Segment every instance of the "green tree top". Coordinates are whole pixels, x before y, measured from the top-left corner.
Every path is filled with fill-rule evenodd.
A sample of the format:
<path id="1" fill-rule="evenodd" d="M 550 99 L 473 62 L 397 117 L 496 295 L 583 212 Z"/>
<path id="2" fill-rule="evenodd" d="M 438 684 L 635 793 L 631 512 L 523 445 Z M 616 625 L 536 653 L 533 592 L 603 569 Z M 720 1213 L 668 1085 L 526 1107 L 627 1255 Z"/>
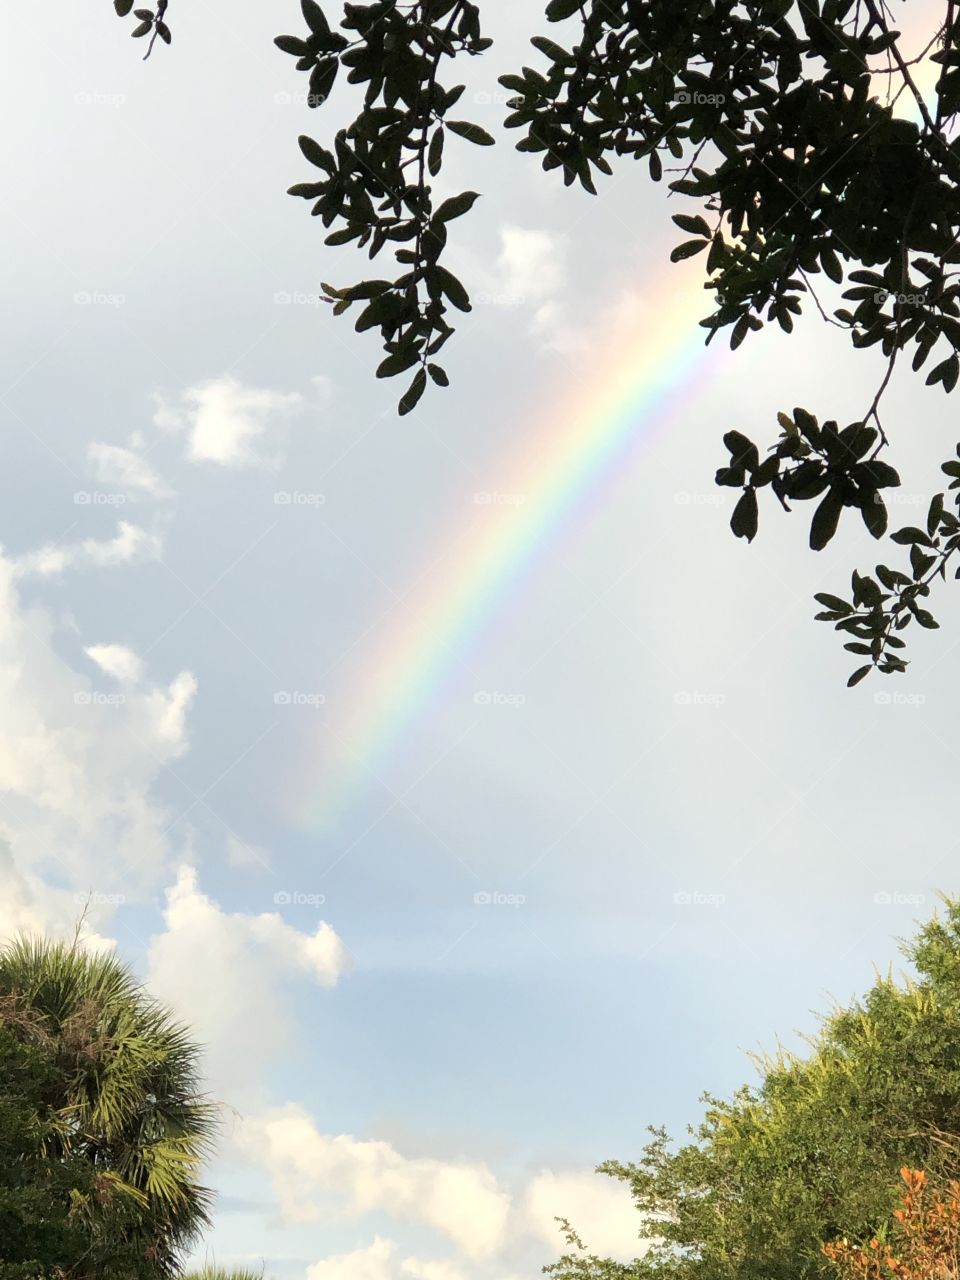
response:
<path id="1" fill-rule="evenodd" d="M 726 1101 L 708 1096 L 705 1116 L 687 1143 L 677 1147 L 658 1129 L 637 1163 L 608 1162 L 599 1169 L 629 1186 L 639 1212 L 638 1228 L 650 1251 L 629 1266 L 593 1257 L 570 1235 L 571 1252 L 548 1270 L 555 1280 L 819 1280 L 836 1274 L 821 1246 L 840 1239 L 867 1240 L 882 1228 L 897 1203 L 901 1167 L 924 1169 L 935 1183 L 944 1185 L 960 1174 L 960 902 L 947 902 L 943 916 L 926 924 L 904 949 L 918 976 L 908 981 L 880 975 L 863 998 L 828 1014 L 804 1055 L 782 1052 L 757 1059 L 761 1079 Z"/>
<path id="2" fill-rule="evenodd" d="M 0 1117 L 23 1125 L 20 1138 L 8 1134 L 6 1141 L 21 1144 L 23 1159 L 37 1177 L 15 1179 L 14 1209 L 29 1209 L 29 1192 L 50 1178 L 49 1187 L 67 1199 L 59 1231 L 67 1244 L 79 1234 L 83 1245 L 64 1272 L 73 1280 L 154 1280 L 179 1274 L 182 1257 L 206 1224 L 211 1195 L 198 1181 L 199 1167 L 208 1151 L 218 1117 L 200 1089 L 197 1047 L 164 1008 L 151 999 L 121 962 L 111 955 L 92 955 L 73 945 L 21 938 L 0 950 L 0 1052 Z M 0 1237 L 0 1263 L 33 1256 L 24 1242 L 11 1259 L 12 1229 Z M 20 1230 L 28 1242 L 34 1238 L 27 1219 L 21 1213 Z M 48 1254 L 58 1242 L 43 1244 Z"/>

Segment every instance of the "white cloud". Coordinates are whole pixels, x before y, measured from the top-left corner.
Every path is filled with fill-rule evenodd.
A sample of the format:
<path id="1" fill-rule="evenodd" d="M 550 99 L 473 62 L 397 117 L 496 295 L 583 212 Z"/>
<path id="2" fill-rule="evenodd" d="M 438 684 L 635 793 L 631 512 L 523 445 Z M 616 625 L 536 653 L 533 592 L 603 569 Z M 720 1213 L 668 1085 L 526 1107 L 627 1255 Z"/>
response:
<path id="1" fill-rule="evenodd" d="M 157 739 L 166 746 L 166 758 L 176 758 L 186 750 L 186 717 L 198 687 L 195 677 L 190 672 L 184 672 L 177 676 L 166 690 L 158 689 L 151 690 L 146 696 L 146 704 L 151 713 L 151 720 Z"/>
<path id="2" fill-rule="evenodd" d="M 143 667 L 141 659 L 128 647 L 117 644 L 102 644 L 87 647 L 84 651 L 106 674 L 123 684 L 137 684 L 142 677 Z"/>
<path id="3" fill-rule="evenodd" d="M 530 1230 L 546 1243 L 559 1248 L 564 1243 L 557 1218 L 566 1218 L 592 1253 L 627 1261 L 638 1257 L 646 1250 L 647 1242 L 638 1239 L 640 1220 L 638 1211 L 625 1185 L 593 1172 L 560 1173 L 542 1170 L 533 1180 L 527 1189 L 524 1208 Z"/>
<path id="4" fill-rule="evenodd" d="M 551 299 L 540 305 L 535 311 L 531 327 L 532 331 L 540 340 L 542 348 L 563 355 L 571 355 L 584 350 L 589 343 L 582 324 L 578 322 L 568 306 L 562 301 Z"/>
<path id="5" fill-rule="evenodd" d="M 491 270 L 476 263 L 471 273 L 481 286 L 475 290 L 475 301 L 507 308 L 527 308 L 530 315 L 530 331 L 539 341 L 541 348 L 566 355 L 582 349 L 586 344 L 582 323 L 578 323 L 562 297 L 568 281 L 566 237 L 553 231 L 507 225 L 500 228 L 500 250 Z"/>
<path id="6" fill-rule="evenodd" d="M 279 460 L 276 455 L 262 454 L 257 447 L 269 433 L 277 434 L 281 421 L 304 402 L 299 393 L 284 393 L 248 387 L 232 376 L 227 375 L 185 390 L 178 405 L 171 405 L 161 397 L 156 397 L 155 424 L 163 428 L 187 433 L 187 454 L 193 461 L 207 461 L 228 467 L 275 466 Z"/>
<path id="7" fill-rule="evenodd" d="M 116 941 L 99 934 L 92 926 L 93 920 L 104 913 L 95 902 L 87 903 L 82 893 L 53 889 L 43 883 L 37 876 L 20 871 L 15 864 L 9 843 L 3 839 L 0 843 L 0 945 L 18 935 L 72 938 L 76 933 L 81 916 L 86 912 L 84 926 L 80 934 L 81 943 L 89 950 L 97 951 L 113 949 Z"/>
<path id="8" fill-rule="evenodd" d="M 88 449 L 88 457 L 93 465 L 95 475 L 98 481 L 129 493 L 140 492 L 157 499 L 172 496 L 172 492 L 165 482 L 140 453 L 123 447 L 101 443 L 92 443 Z"/>
<path id="9" fill-rule="evenodd" d="M 10 560 L 13 571 L 20 577 L 32 576 L 47 577 L 61 573 L 71 567 L 88 567 L 103 568 L 159 559 L 162 553 L 162 537 L 121 520 L 116 537 L 106 541 L 91 539 L 63 546 L 51 544 Z"/>
<path id="10" fill-rule="evenodd" d="M 506 226 L 501 229 L 501 247 L 495 270 L 497 292 L 512 305 L 535 304 L 553 296 L 563 290 L 567 278 L 565 238 L 550 231 Z"/>
<path id="11" fill-rule="evenodd" d="M 18 565 L 0 556 L 0 839 L 8 840 L 19 876 L 29 879 L 53 868 L 69 887 L 96 895 L 95 901 L 105 907 L 119 897 L 133 899 L 152 887 L 174 856 L 171 814 L 153 797 L 154 786 L 165 765 L 187 750 L 187 711 L 197 686 L 192 675 L 182 671 L 167 687 L 151 684 L 99 687 L 81 659 L 79 671 L 71 666 L 62 637 L 46 608 L 24 603 Z M 133 655 L 120 657 L 122 646 L 93 646 L 94 660 L 116 669 L 130 668 Z"/>
<path id="12" fill-rule="evenodd" d="M 284 1216 L 291 1221 L 316 1221 L 321 1215 L 321 1200 L 332 1195 L 346 1197 L 350 1211 L 359 1214 L 380 1210 L 404 1221 L 425 1224 L 446 1235 L 467 1258 L 482 1258 L 498 1252 L 504 1242 L 511 1199 L 484 1164 L 443 1161 L 428 1157 L 406 1158 L 387 1142 L 321 1134 L 308 1113 L 294 1103 L 246 1122 L 240 1133 L 241 1146 L 271 1172 Z"/>
<path id="13" fill-rule="evenodd" d="M 415 1257 L 397 1258 L 397 1246 L 393 1241 L 377 1236 L 368 1247 L 324 1259 L 309 1267 L 306 1280 L 463 1280 L 463 1273 L 456 1265 L 446 1260 L 422 1260 Z"/>
<path id="14" fill-rule="evenodd" d="M 322 920 L 312 933 L 300 933 L 275 913 L 258 914 L 226 913 L 198 888 L 196 870 L 185 865 L 167 894 L 164 931 L 150 941 L 147 976 L 152 991 L 175 1009 L 208 1047 L 208 1071 L 216 1089 L 235 1091 L 258 1081 L 258 1071 L 281 1054 L 291 1040 L 292 1022 L 288 983 L 299 976 L 326 988 L 334 985 L 347 967 L 347 952 L 334 930 Z"/>

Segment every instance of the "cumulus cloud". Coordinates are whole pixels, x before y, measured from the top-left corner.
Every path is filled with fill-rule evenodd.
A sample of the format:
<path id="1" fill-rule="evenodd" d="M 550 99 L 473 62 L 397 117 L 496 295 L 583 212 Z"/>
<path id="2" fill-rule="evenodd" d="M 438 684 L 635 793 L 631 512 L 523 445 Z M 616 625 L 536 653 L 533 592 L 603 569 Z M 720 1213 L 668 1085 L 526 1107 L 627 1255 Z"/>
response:
<path id="1" fill-rule="evenodd" d="M 143 664 L 139 657 L 128 647 L 117 644 L 101 644 L 87 647 L 84 651 L 100 669 L 122 684 L 137 684 L 143 675 Z"/>
<path id="2" fill-rule="evenodd" d="M 172 492 L 165 482 L 140 453 L 124 447 L 93 442 L 88 449 L 88 457 L 93 466 L 94 474 L 98 481 L 129 494 L 141 493 L 158 499 L 172 496 Z"/>
<path id="3" fill-rule="evenodd" d="M 239 1135 L 242 1147 L 266 1166 L 272 1176 L 283 1214 L 289 1221 L 313 1221 L 321 1218 L 321 1201 L 332 1195 L 346 1198 L 349 1211 L 358 1214 L 381 1211 L 405 1221 L 429 1226 L 447 1236 L 468 1259 L 488 1257 L 503 1247 L 511 1199 L 484 1164 L 451 1162 L 426 1157 L 406 1158 L 388 1142 L 358 1139 L 349 1135 L 325 1135 L 319 1132 L 309 1114 L 294 1103 L 247 1121 Z"/>
<path id="4" fill-rule="evenodd" d="M 377 1236 L 368 1247 L 324 1259 L 309 1267 L 306 1280 L 463 1280 L 463 1273 L 456 1265 L 446 1260 L 422 1260 L 415 1257 L 397 1258 L 397 1245 L 391 1240 Z"/>
<path id="5" fill-rule="evenodd" d="M 153 883 L 172 859 L 171 815 L 153 796 L 154 785 L 164 766 L 187 750 L 187 713 L 197 686 L 190 672 L 181 672 L 167 685 L 145 684 L 101 689 L 89 670 L 74 669 L 62 654 L 66 647 L 47 609 L 24 603 L 18 565 L 0 556 L 0 838 L 7 838 L 21 874 L 55 869 L 68 884 L 107 896 L 132 896 Z M 121 646 L 101 646 L 116 671 L 132 660 L 117 656 Z"/>
<path id="6" fill-rule="evenodd" d="M 507 225 L 500 228 L 500 250 L 491 268 L 475 267 L 472 275 L 481 282 L 475 301 L 507 308 L 526 308 L 530 315 L 530 331 L 538 340 L 541 348 L 565 354 L 582 349 L 585 344 L 582 327 L 562 297 L 568 281 L 567 246 L 566 236 L 548 230 Z"/>
<path id="7" fill-rule="evenodd" d="M 114 949 L 115 940 L 104 936 L 91 927 L 93 919 L 104 913 L 96 901 L 88 902 L 83 893 L 51 888 L 34 875 L 20 871 L 16 866 L 9 843 L 3 839 L 0 843 L 0 945 L 19 935 L 74 938 L 81 918 L 85 914 L 79 941 L 89 950 L 97 951 Z"/>
<path id="8" fill-rule="evenodd" d="M 501 229 L 501 247 L 496 263 L 495 274 L 498 291 L 505 301 L 513 304 L 538 303 L 559 293 L 565 286 L 567 277 L 566 254 L 566 242 L 563 236 L 544 230 L 506 226 Z"/>
<path id="9" fill-rule="evenodd" d="M 149 987 L 191 1025 L 208 1047 L 208 1072 L 216 1088 L 233 1091 L 257 1079 L 257 1073 L 289 1045 L 292 1028 L 289 983 L 299 977 L 322 987 L 333 987 L 347 967 L 347 951 L 331 926 L 322 920 L 311 934 L 298 931 L 275 913 L 250 914 L 225 912 L 199 889 L 196 870 L 183 865 L 173 886 L 168 890 L 164 917 L 165 929 L 151 940 L 148 959 Z"/>
<path id="10" fill-rule="evenodd" d="M 22 577 L 32 576 L 47 577 L 59 574 L 70 568 L 104 568 L 160 559 L 162 552 L 162 537 L 124 521 L 120 521 L 116 536 L 108 540 L 87 539 L 77 543 L 62 546 L 51 544 L 17 557 L 10 562 L 15 573 Z"/>
<path id="11" fill-rule="evenodd" d="M 232 376 L 227 375 L 189 388 L 183 392 L 178 405 L 156 396 L 155 424 L 162 428 L 186 433 L 188 457 L 192 460 L 210 462 L 226 467 L 276 466 L 280 462 L 276 453 L 263 453 L 260 448 L 270 436 L 278 436 L 288 415 L 303 404 L 303 397 L 297 393 L 286 393 L 248 387 Z"/>
<path id="12" fill-rule="evenodd" d="M 582 1238 L 591 1252 L 625 1261 L 633 1260 L 645 1251 L 648 1242 L 638 1240 L 639 1222 L 638 1211 L 626 1187 L 621 1183 L 591 1172 L 562 1173 L 542 1171 L 532 1181 L 527 1189 L 524 1207 L 529 1229 L 539 1238 L 554 1247 L 563 1243 L 557 1218 L 566 1218 Z"/>

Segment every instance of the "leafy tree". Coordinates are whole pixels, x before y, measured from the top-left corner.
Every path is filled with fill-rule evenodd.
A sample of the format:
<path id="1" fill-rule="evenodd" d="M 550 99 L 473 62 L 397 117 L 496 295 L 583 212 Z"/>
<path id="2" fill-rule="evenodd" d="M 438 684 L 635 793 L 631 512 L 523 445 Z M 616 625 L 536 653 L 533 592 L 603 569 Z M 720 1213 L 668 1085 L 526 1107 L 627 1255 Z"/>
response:
<path id="1" fill-rule="evenodd" d="M 55 1259 L 57 1247 L 83 1242 L 83 1249 L 71 1253 L 62 1274 L 74 1280 L 143 1280 L 178 1274 L 183 1253 L 206 1223 L 210 1193 L 195 1180 L 215 1128 L 215 1110 L 199 1091 L 196 1049 L 183 1029 L 142 990 L 128 970 L 112 956 L 91 956 L 74 945 L 20 939 L 0 950 L 0 1047 L 8 1056 L 0 1058 L 0 1113 L 11 1163 L 4 1162 L 11 1189 L 0 1201 L 19 1221 L 18 1233 L 29 1238 L 48 1218 L 31 1210 L 31 1196 L 61 1207 L 50 1215 L 53 1235 L 45 1257 Z M 14 1230 L 0 1236 L 0 1259 L 6 1260 Z"/>
<path id="2" fill-rule="evenodd" d="M 263 1280 L 263 1271 L 250 1269 L 245 1267 L 225 1269 L 214 1265 L 206 1265 L 200 1271 L 190 1272 L 183 1280 Z"/>
<path id="3" fill-rule="evenodd" d="M 960 1274 L 960 1182 L 951 1182 L 945 1191 L 930 1187 L 924 1171 L 904 1168 L 900 1173 L 904 1186 L 899 1207 L 894 1210 L 892 1223 L 863 1245 L 850 1244 L 846 1239 L 824 1245 L 823 1253 L 833 1264 L 841 1280 L 955 1280 Z"/>
<path id="4" fill-rule="evenodd" d="M 882 538 L 889 522 L 883 492 L 901 483 L 894 467 L 880 456 L 890 445 L 880 406 L 899 358 L 911 350 L 913 370 L 930 367 L 925 381 L 951 392 L 960 380 L 960 153 L 951 133 L 960 105 L 960 7 L 948 0 L 924 50 L 941 71 L 929 106 L 913 78 L 916 59 L 904 48 L 887 0 L 549 0 L 545 13 L 558 35 L 532 38 L 539 64 L 499 78 L 512 95 L 504 125 L 523 132 L 517 149 L 539 156 L 543 167 L 592 193 L 618 162 L 643 161 L 652 179 L 693 204 L 673 219 L 686 237 L 672 252 L 675 261 L 702 254 L 713 310 L 702 320 L 708 342 L 727 329 L 734 349 L 769 322 L 788 332 L 809 303 L 859 349 L 879 347 L 886 361 L 881 383 L 859 419 L 843 427 L 802 407 L 778 414 L 780 436 L 764 455 L 742 430 L 726 432 L 727 461 L 716 481 L 740 492 L 731 521 L 735 535 L 752 541 L 759 527 L 759 492 L 766 489 L 784 510 L 816 500 L 809 545 L 819 551 L 832 539 L 845 510 L 857 511 L 872 536 Z M 443 83 L 440 72 L 458 57 L 481 55 L 492 43 L 481 34 L 479 6 L 469 0 L 386 0 L 345 5 L 338 26 L 316 0 L 301 0 L 307 31 L 275 41 L 309 77 L 309 104 L 323 105 L 341 73 L 362 92 L 356 117 L 336 132 L 331 148 L 301 136 L 301 151 L 316 172 L 290 192 L 311 202 L 331 245 L 353 245 L 374 258 L 392 249 L 396 267 L 383 277 L 323 290 L 336 315 L 358 308 L 357 330 L 379 329 L 384 352 L 377 376 L 413 375 L 398 407 L 412 411 L 431 380 L 444 387 L 449 380 L 437 357 L 451 336 L 450 310 L 470 311 L 469 291 L 441 262 L 452 222 L 468 213 L 478 196 L 470 190 L 435 204 L 432 189 L 451 137 L 486 146 L 495 139 L 473 122 L 455 117 L 464 85 Z M 923 528 L 910 526 L 891 535 L 909 554 L 909 565 L 853 574 L 850 599 L 822 592 L 819 619 L 832 623 L 862 662 L 848 681 L 905 670 L 903 630 L 938 626 L 927 605 L 933 583 L 958 563 L 960 517 L 936 494 Z M 137 9 L 135 35 L 170 40 L 165 0 L 156 9 Z M 960 489 L 960 447 L 943 468 L 953 489 Z M 129 14 L 133 0 L 113 0 L 120 15 Z M 899 117 L 910 103 L 921 124 Z M 831 286 L 847 285 L 842 299 L 830 298 Z"/>
<path id="5" fill-rule="evenodd" d="M 63 1074 L 45 1053 L 17 1038 L 0 1018 L 0 1280 L 31 1280 L 61 1276 L 69 1265 L 86 1251 L 86 1239 L 71 1213 L 74 1195 L 90 1195 L 96 1175 L 87 1161 L 50 1159 L 45 1148 L 58 1126 L 57 1113 L 46 1100 L 66 1087 Z"/>
<path id="6" fill-rule="evenodd" d="M 930 921 L 904 949 L 919 975 L 909 982 L 880 976 L 862 999 L 828 1014 L 804 1057 L 783 1052 L 759 1061 L 761 1080 L 725 1101 L 708 1097 L 705 1118 L 687 1143 L 675 1148 L 658 1129 L 636 1164 L 604 1164 L 599 1169 L 629 1186 L 639 1211 L 638 1230 L 650 1247 L 645 1255 L 627 1266 L 591 1256 L 569 1232 L 570 1252 L 547 1271 L 557 1280 L 836 1280 L 836 1271 L 824 1243 L 878 1237 L 897 1204 L 898 1170 L 923 1168 L 934 1186 L 947 1187 L 960 1171 L 960 902 L 947 902 L 943 918 Z"/>

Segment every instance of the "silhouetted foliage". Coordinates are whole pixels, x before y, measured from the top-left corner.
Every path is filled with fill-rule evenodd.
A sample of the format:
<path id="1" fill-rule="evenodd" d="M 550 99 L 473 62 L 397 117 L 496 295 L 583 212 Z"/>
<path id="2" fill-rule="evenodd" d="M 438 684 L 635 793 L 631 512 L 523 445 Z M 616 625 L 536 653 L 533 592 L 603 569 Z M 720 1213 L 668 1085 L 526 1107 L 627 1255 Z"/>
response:
<path id="1" fill-rule="evenodd" d="M 809 546 L 819 551 L 832 540 L 845 510 L 855 510 L 877 540 L 888 531 L 884 491 L 899 484 L 898 473 L 881 455 L 890 442 L 879 409 L 898 358 L 909 349 L 914 371 L 932 365 L 925 381 L 951 392 L 960 380 L 960 154 L 950 133 L 960 105 L 960 9 L 948 2 L 923 51 L 941 68 L 931 106 L 924 101 L 886 0 L 550 0 L 545 12 L 558 37 L 534 36 L 539 65 L 499 77 L 511 94 L 504 126 L 522 133 L 517 149 L 540 156 L 543 168 L 592 193 L 617 163 L 642 160 L 650 177 L 694 205 L 672 219 L 687 238 L 672 251 L 675 262 L 702 254 L 713 310 L 702 320 L 708 342 L 728 329 L 731 348 L 773 321 L 788 333 L 809 302 L 857 348 L 879 347 L 886 361 L 882 382 L 860 419 L 845 426 L 800 407 L 778 415 L 782 434 L 764 454 L 741 430 L 727 432 L 728 460 L 716 482 L 740 491 L 731 522 L 735 535 L 752 541 L 758 530 L 760 489 L 770 490 L 783 510 L 815 500 Z M 353 245 L 374 258 L 390 247 L 397 265 L 391 275 L 323 290 L 336 315 L 353 311 L 357 330 L 379 329 L 384 353 L 377 376 L 413 375 L 398 404 L 402 414 L 414 408 L 430 381 L 446 387 L 449 378 L 437 358 L 453 332 L 449 310 L 470 311 L 469 291 L 442 263 L 451 223 L 470 212 L 478 194 L 468 190 L 435 205 L 432 193 L 451 137 L 485 146 L 495 142 L 477 123 L 452 117 L 465 87 L 440 78 L 450 61 L 486 51 L 478 4 L 463 0 L 345 4 L 338 23 L 316 0 L 301 0 L 307 30 L 275 41 L 309 77 L 309 103 L 321 107 L 340 75 L 362 89 L 356 117 L 337 131 L 329 146 L 301 136 L 301 151 L 317 172 L 290 192 L 311 202 L 331 245 Z M 905 670 L 903 630 L 937 627 L 927 599 L 960 548 L 960 519 L 937 493 L 924 527 L 898 530 L 892 541 L 909 548 L 909 564 L 853 575 L 850 599 L 823 593 L 818 619 L 834 623 L 848 650 L 864 660 L 848 682 L 854 685 L 874 668 L 888 674 Z M 163 0 L 158 10 L 136 10 L 136 35 L 169 38 Z M 960 446 L 943 468 L 954 490 L 960 481 Z M 823 282 L 846 287 L 833 313 Z M 118 13 L 130 13 L 130 0 L 114 0 Z M 906 101 L 920 123 L 901 118 Z"/>

